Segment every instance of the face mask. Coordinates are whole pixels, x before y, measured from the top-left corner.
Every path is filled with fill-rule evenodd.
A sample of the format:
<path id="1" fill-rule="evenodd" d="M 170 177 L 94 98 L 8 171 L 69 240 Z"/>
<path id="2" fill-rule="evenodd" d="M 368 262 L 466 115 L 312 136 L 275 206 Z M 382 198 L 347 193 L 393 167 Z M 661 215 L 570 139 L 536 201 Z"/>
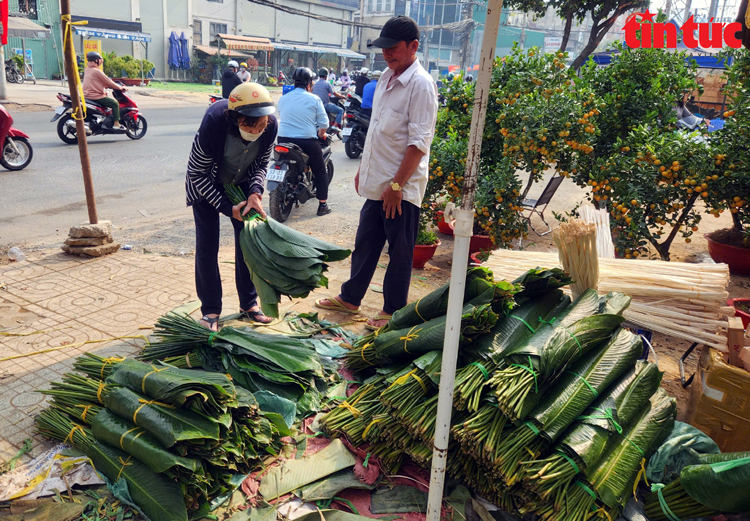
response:
<path id="1" fill-rule="evenodd" d="M 263 132 L 256 134 L 244 131 L 242 128 L 239 128 L 239 131 L 242 138 L 243 139 L 247 141 L 253 142 L 260 138 Z"/>

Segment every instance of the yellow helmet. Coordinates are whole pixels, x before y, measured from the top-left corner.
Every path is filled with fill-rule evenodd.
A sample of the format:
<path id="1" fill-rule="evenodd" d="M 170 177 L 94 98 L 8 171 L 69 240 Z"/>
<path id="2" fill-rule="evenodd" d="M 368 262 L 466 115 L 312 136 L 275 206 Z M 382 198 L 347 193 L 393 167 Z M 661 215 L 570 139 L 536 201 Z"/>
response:
<path id="1" fill-rule="evenodd" d="M 267 89 L 258 83 L 250 82 L 246 82 L 239 85 L 232 90 L 228 99 L 228 109 L 249 117 L 257 117 L 269 115 L 275 113 L 275 107 Z"/>
<path id="2" fill-rule="evenodd" d="M 245 67 L 246 69 L 247 65 L 245 62 L 244 63 L 243 61 L 240 65 L 241 67 Z"/>

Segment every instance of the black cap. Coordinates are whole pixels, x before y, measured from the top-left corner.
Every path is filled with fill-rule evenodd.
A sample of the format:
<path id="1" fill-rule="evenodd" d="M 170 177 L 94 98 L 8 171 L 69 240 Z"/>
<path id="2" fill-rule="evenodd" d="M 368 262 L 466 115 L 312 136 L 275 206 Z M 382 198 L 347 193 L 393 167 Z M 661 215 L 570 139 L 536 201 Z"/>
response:
<path id="1" fill-rule="evenodd" d="M 400 15 L 387 20 L 381 31 L 380 37 L 367 45 L 369 47 L 389 48 L 397 44 L 402 41 L 410 42 L 414 40 L 419 40 L 420 34 L 416 21 L 409 17 Z"/>

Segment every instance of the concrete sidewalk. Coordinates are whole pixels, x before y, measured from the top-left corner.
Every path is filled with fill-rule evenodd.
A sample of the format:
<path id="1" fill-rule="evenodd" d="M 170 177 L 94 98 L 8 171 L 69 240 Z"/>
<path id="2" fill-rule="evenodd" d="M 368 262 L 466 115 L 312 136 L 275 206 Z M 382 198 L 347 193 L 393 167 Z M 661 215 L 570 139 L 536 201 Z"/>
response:
<path id="1" fill-rule="evenodd" d="M 174 257 L 123 251 L 104 258 L 82 259 L 51 250 L 32 253 L 26 261 L 0 265 L 0 462 L 6 461 L 18 452 L 26 438 L 33 438 L 33 450 L 18 462 L 22 464 L 53 445 L 35 432 L 34 418 L 45 405 L 46 397 L 34 390 L 48 388 L 51 381 L 59 381 L 64 373 L 72 371 L 73 360 L 85 352 L 94 352 L 107 356 L 129 356 L 139 351 L 157 318 L 181 305 L 193 303 L 193 316 L 200 317 L 194 286 L 194 267 L 192 257 Z M 303 312 L 313 310 L 314 299 L 336 293 L 349 274 L 350 264 L 348 260 L 331 265 L 329 269 L 330 289 L 321 288 L 304 300 L 287 301 L 281 311 Z M 224 314 L 236 313 L 238 305 L 234 283 L 233 253 L 228 249 L 220 254 L 220 266 L 224 291 Z M 410 298 L 418 298 L 444 283 L 448 270 L 433 268 L 415 272 Z M 374 314 L 382 305 L 382 295 L 370 291 L 363 304 L 364 317 Z M 352 316 L 333 312 L 320 314 L 336 323 L 351 322 Z M 385 270 L 379 267 L 373 281 L 382 282 Z M 352 326 L 360 333 L 364 332 L 363 324 Z"/>

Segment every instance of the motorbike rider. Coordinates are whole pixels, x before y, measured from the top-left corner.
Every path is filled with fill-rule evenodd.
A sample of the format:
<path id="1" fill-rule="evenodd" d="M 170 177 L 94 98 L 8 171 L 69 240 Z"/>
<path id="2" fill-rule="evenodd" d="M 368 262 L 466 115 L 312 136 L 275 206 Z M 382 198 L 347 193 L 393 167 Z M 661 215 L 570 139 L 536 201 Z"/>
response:
<path id="1" fill-rule="evenodd" d="M 105 119 L 104 126 L 109 127 L 120 128 L 120 107 L 119 102 L 111 98 L 107 97 L 105 89 L 110 88 L 114 90 L 127 91 L 125 87 L 118 85 L 109 78 L 99 67 L 103 63 L 103 59 L 98 52 L 92 51 L 87 54 L 87 67 L 84 71 L 83 88 L 84 99 L 90 101 L 95 102 L 112 110 L 112 123 L 109 118 Z"/>
<path id="2" fill-rule="evenodd" d="M 320 98 L 324 105 L 326 112 L 335 114 L 336 118 L 336 124 L 340 129 L 344 110 L 339 106 L 330 102 L 331 95 L 337 98 L 345 98 L 345 96 L 339 93 L 334 91 L 332 86 L 327 80 L 330 72 L 325 68 L 321 68 L 318 73 L 319 80 L 312 86 L 312 92 Z"/>
<path id="3" fill-rule="evenodd" d="M 319 96 L 312 93 L 315 75 L 308 67 L 298 67 L 293 74 L 294 89 L 281 97 L 278 103 L 278 108 L 280 120 L 278 143 L 292 143 L 298 145 L 309 158 L 309 164 L 315 178 L 316 196 L 319 201 L 317 216 L 328 215 L 332 211 L 327 204 L 328 187 L 329 181 L 320 141 L 325 138 L 329 121 L 322 101 Z M 323 78 L 322 82 L 328 85 Z"/>
<path id="4" fill-rule="evenodd" d="M 378 81 L 382 73 L 376 70 L 372 72 L 372 80 L 364 87 L 360 114 L 369 118 L 371 115 L 375 91 Z"/>
<path id="5" fill-rule="evenodd" d="M 240 63 L 240 69 L 237 73 L 237 75 L 243 83 L 251 80 L 251 76 L 249 72 L 247 70 L 247 65 L 245 62 L 241 62 L 243 63 Z"/>
<path id="6" fill-rule="evenodd" d="M 340 78 L 341 82 L 341 90 L 344 92 L 348 91 L 349 88 L 351 84 L 351 78 L 350 78 L 346 69 L 344 69 Z"/>
<path id="7" fill-rule="evenodd" d="M 224 72 L 221 80 L 222 90 L 222 95 L 226 100 L 234 88 L 243 83 L 243 82 L 237 74 L 238 64 L 235 60 L 230 60 L 227 64 L 227 68 Z"/>
<path id="8" fill-rule="evenodd" d="M 196 228 L 195 273 L 197 293 L 202 305 L 201 324 L 213 330 L 218 329 L 218 318 L 222 310 L 222 288 L 218 260 L 220 232 L 220 213 L 229 216 L 234 229 L 235 247 L 235 277 L 242 318 L 262 324 L 268 324 L 273 320 L 264 315 L 258 305 L 258 296 L 245 262 L 239 240 L 244 224 L 243 217 L 253 209 L 265 218 L 262 203 L 266 174 L 277 133 L 277 121 L 273 115 L 275 108 L 268 90 L 255 82 L 240 83 L 226 98 L 208 107 L 195 137 L 189 157 L 186 178 L 187 205 L 192 207 Z M 249 199 L 233 206 L 225 193 L 225 185 L 232 183 L 241 188 Z"/>
<path id="9" fill-rule="evenodd" d="M 364 86 L 368 84 L 370 80 L 368 76 L 369 72 L 367 68 L 363 67 L 359 72 L 359 74 L 355 80 L 355 95 L 362 97 L 363 93 Z"/>

